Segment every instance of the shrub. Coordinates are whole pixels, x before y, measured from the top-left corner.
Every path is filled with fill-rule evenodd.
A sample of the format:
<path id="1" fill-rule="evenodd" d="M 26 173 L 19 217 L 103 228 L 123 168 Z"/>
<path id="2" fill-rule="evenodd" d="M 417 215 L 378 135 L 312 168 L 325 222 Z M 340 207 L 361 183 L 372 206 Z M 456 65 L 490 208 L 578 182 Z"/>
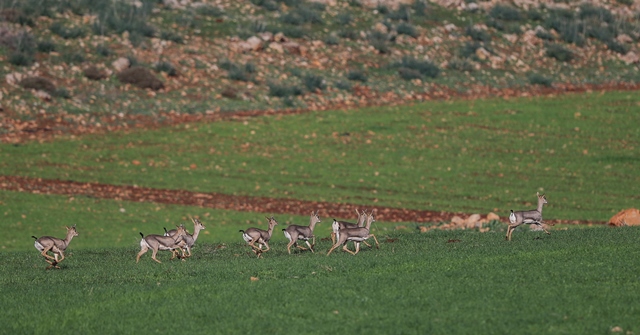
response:
<path id="1" fill-rule="evenodd" d="M 20 81 L 18 85 L 26 89 L 41 90 L 53 95 L 56 90 L 56 86 L 49 79 L 42 77 L 27 77 Z"/>
<path id="2" fill-rule="evenodd" d="M 351 29 L 342 29 L 336 34 L 341 38 L 343 38 L 353 40 L 357 40 L 359 37 L 358 33 L 355 30 Z"/>
<path id="3" fill-rule="evenodd" d="M 398 70 L 399 75 L 402 79 L 409 80 L 418 79 L 422 79 L 422 74 L 418 71 L 417 70 L 403 67 Z"/>
<path id="4" fill-rule="evenodd" d="M 408 6 L 404 5 L 400 5 L 396 11 L 391 11 L 387 13 L 386 12 L 385 18 L 390 19 L 388 20 L 404 21 L 408 22 L 410 19 L 410 9 Z"/>
<path id="5" fill-rule="evenodd" d="M 549 78 L 537 73 L 531 73 L 527 75 L 527 76 L 529 83 L 533 85 L 539 85 L 547 87 L 551 87 L 552 85 L 552 80 Z"/>
<path id="6" fill-rule="evenodd" d="M 123 83 L 128 83 L 140 88 L 149 88 L 153 90 L 159 90 L 164 88 L 164 84 L 152 73 L 147 69 L 143 67 L 137 66 L 133 66 L 135 67 L 128 68 L 117 74 L 119 81 Z"/>
<path id="7" fill-rule="evenodd" d="M 471 40 L 482 42 L 487 42 L 491 41 L 491 37 L 487 31 L 485 30 L 479 29 L 472 26 L 468 26 L 465 31 L 466 35 L 471 37 L 473 39 Z"/>
<path id="8" fill-rule="evenodd" d="M 101 45 L 96 46 L 96 54 L 101 55 L 99 56 L 107 57 L 111 55 L 112 54 L 112 50 L 108 47 L 103 44 L 99 44 Z"/>
<path id="9" fill-rule="evenodd" d="M 212 17 L 220 17 L 224 15 L 224 10 L 216 6 L 210 5 L 204 5 L 196 8 L 196 13 L 203 16 Z"/>
<path id="10" fill-rule="evenodd" d="M 462 72 L 471 72 L 475 70 L 474 66 L 471 62 L 466 59 L 459 59 L 455 58 L 450 61 L 449 62 L 447 67 L 450 69 Z"/>
<path id="11" fill-rule="evenodd" d="M 101 70 L 95 66 L 91 66 L 87 67 L 84 71 L 84 76 L 89 79 L 92 80 L 97 81 L 108 78 L 107 77 L 107 75 L 105 71 Z"/>
<path id="12" fill-rule="evenodd" d="M 555 40 L 554 36 L 550 32 L 543 30 L 538 30 L 535 36 L 541 39 L 548 41 L 553 41 Z"/>
<path id="13" fill-rule="evenodd" d="M 612 39 L 606 43 L 608 49 L 614 52 L 621 54 L 626 54 L 629 50 L 627 46 L 623 44 L 620 43 L 614 39 Z"/>
<path id="14" fill-rule="evenodd" d="M 33 64 L 34 60 L 33 56 L 28 54 L 24 52 L 12 52 L 9 56 L 9 62 L 14 65 L 19 66 L 29 66 Z"/>
<path id="15" fill-rule="evenodd" d="M 52 94 L 52 96 L 65 99 L 69 99 L 71 98 L 71 94 L 70 93 L 66 88 L 62 87 L 54 90 L 54 91 Z"/>
<path id="16" fill-rule="evenodd" d="M 352 89 L 352 84 L 347 81 L 341 80 L 340 80 L 335 83 L 335 87 L 342 90 L 347 90 L 347 91 Z"/>
<path id="17" fill-rule="evenodd" d="M 564 62 L 568 62 L 572 60 L 575 56 L 572 51 L 559 44 L 548 44 L 546 47 L 546 56 L 549 57 L 554 58 L 560 61 Z"/>
<path id="18" fill-rule="evenodd" d="M 340 41 L 340 39 L 337 35 L 333 34 L 330 34 L 325 38 L 324 43 L 328 45 L 338 45 Z"/>
<path id="19" fill-rule="evenodd" d="M 173 65 L 169 62 L 165 61 L 161 61 L 156 63 L 154 67 L 156 71 L 165 72 L 169 76 L 177 76 L 177 71 Z"/>
<path id="20" fill-rule="evenodd" d="M 357 70 L 351 70 L 353 71 L 349 71 L 346 75 L 347 79 L 354 81 L 367 82 L 368 79 L 366 74 L 364 72 Z"/>
<path id="21" fill-rule="evenodd" d="M 473 42 L 465 42 L 459 52 L 459 56 L 463 58 L 474 58 L 476 54 L 476 50 L 484 46 L 483 45 L 482 43 L 475 41 L 471 41 Z"/>
<path id="22" fill-rule="evenodd" d="M 48 53 L 52 52 L 56 50 L 56 45 L 54 42 L 50 41 L 39 41 L 37 44 L 37 49 L 39 52 Z"/>
<path id="23" fill-rule="evenodd" d="M 489 12 L 489 17 L 499 20 L 510 21 L 519 21 L 523 19 L 522 15 L 520 14 L 519 10 L 511 6 L 498 4 L 493 7 Z"/>
<path id="24" fill-rule="evenodd" d="M 342 12 L 336 15 L 336 21 L 339 25 L 344 26 L 346 26 L 352 23 L 353 19 L 352 15 L 350 13 Z"/>
<path id="25" fill-rule="evenodd" d="M 391 38 L 388 34 L 378 31 L 372 31 L 369 35 L 369 41 L 372 46 L 381 53 L 388 53 L 389 51 L 388 40 L 389 42 Z"/>
<path id="26" fill-rule="evenodd" d="M 601 7 L 595 6 L 589 3 L 584 3 L 579 7 L 580 9 L 578 16 L 581 19 L 591 18 L 595 18 L 601 22 L 605 22 L 610 24 L 614 22 L 614 17 L 612 13 L 608 9 Z"/>
<path id="27" fill-rule="evenodd" d="M 415 38 L 419 35 L 415 27 L 409 23 L 403 22 L 401 22 L 396 28 L 396 32 L 399 34 L 403 34 Z"/>
<path id="28" fill-rule="evenodd" d="M 243 69 L 239 67 L 235 66 L 228 70 L 228 78 L 232 80 L 242 81 L 247 82 L 251 81 L 252 76 Z"/>
<path id="29" fill-rule="evenodd" d="M 64 63 L 69 64 L 77 64 L 82 63 L 85 61 L 85 57 L 83 53 L 80 51 L 69 51 L 71 52 L 66 52 L 61 55 L 61 58 Z"/>
<path id="30" fill-rule="evenodd" d="M 428 6 L 427 2 L 423 0 L 415 0 L 412 5 L 412 8 L 417 16 L 424 16 L 427 14 Z"/>
<path id="31" fill-rule="evenodd" d="M 85 36 L 86 32 L 82 27 L 65 27 L 62 23 L 58 22 L 54 22 L 49 28 L 51 32 L 65 39 L 72 39 L 81 38 Z"/>
<path id="32" fill-rule="evenodd" d="M 283 85 L 275 83 L 268 83 L 269 91 L 269 96 L 280 97 L 285 97 L 303 95 L 303 90 L 297 86 L 291 86 Z"/>
<path id="33" fill-rule="evenodd" d="M 303 82 L 307 88 L 310 92 L 314 92 L 317 90 L 323 90 L 326 88 L 326 84 L 324 78 L 321 76 L 312 74 L 308 74 L 303 77 Z"/>
<path id="34" fill-rule="evenodd" d="M 401 68 L 405 68 L 417 71 L 422 75 L 428 77 L 432 78 L 436 78 L 440 73 L 440 69 L 430 61 L 421 61 L 411 57 L 405 55 L 399 65 Z"/>
<path id="35" fill-rule="evenodd" d="M 160 38 L 163 40 L 171 41 L 179 44 L 183 44 L 184 40 L 182 36 L 178 34 L 171 31 L 162 31 L 160 34 Z"/>

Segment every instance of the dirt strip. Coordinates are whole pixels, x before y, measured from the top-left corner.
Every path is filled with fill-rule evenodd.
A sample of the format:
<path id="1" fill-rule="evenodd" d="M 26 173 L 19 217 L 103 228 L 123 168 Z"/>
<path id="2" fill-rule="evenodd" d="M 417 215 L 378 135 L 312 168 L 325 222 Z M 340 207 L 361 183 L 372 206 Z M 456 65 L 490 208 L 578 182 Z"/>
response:
<path id="1" fill-rule="evenodd" d="M 123 185 L 113 185 L 97 183 L 88 183 L 65 180 L 46 179 L 15 176 L 0 176 L 0 189 L 37 194 L 51 194 L 73 196 L 82 196 L 123 201 L 148 202 L 194 206 L 209 208 L 273 214 L 307 215 L 312 211 L 318 210 L 321 217 L 344 219 L 356 217 L 355 208 L 375 211 L 377 221 L 392 222 L 449 222 L 453 216 L 468 217 L 470 214 L 421 210 L 374 206 L 365 206 L 350 204 L 261 197 L 241 196 L 213 193 L 194 192 L 183 190 L 160 189 Z M 553 220 L 546 223 L 580 224 L 601 223 L 571 220 Z M 479 213 L 484 215 L 488 213 Z"/>

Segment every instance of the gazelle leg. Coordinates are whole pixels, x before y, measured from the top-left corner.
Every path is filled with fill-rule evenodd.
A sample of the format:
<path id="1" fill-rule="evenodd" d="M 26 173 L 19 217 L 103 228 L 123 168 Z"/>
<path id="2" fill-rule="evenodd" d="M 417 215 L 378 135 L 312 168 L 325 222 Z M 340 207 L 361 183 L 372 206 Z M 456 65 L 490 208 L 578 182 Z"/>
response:
<path id="1" fill-rule="evenodd" d="M 308 242 L 310 241 L 305 241 L 305 242 L 308 246 L 312 253 L 314 252 L 313 247 L 313 245 Z"/>
<path id="2" fill-rule="evenodd" d="M 145 247 L 143 248 L 142 248 L 140 252 L 137 255 L 136 259 L 136 263 L 138 263 L 141 256 L 147 252 L 149 248 Z"/>
<path id="3" fill-rule="evenodd" d="M 338 244 L 334 244 L 330 249 L 327 254 L 327 256 L 329 256 L 331 252 L 339 246 Z"/>
<path id="4" fill-rule="evenodd" d="M 374 236 L 376 235 L 370 234 L 369 237 L 373 237 L 376 244 L 376 248 L 379 249 L 379 244 L 377 238 Z M 359 243 L 358 246 L 359 248 Z"/>
<path id="5" fill-rule="evenodd" d="M 536 224 L 548 235 L 550 235 L 550 232 L 545 229 L 541 223 Z"/>
<path id="6" fill-rule="evenodd" d="M 160 261 L 156 258 L 156 257 L 158 249 L 157 251 L 157 249 L 153 249 L 152 252 L 152 259 L 157 262 L 160 263 L 162 262 Z"/>
<path id="7" fill-rule="evenodd" d="M 46 249 L 41 252 L 41 253 L 45 258 L 49 259 L 54 260 L 55 258 L 47 254 L 47 252 L 51 249 Z"/>
<path id="8" fill-rule="evenodd" d="M 343 250 L 353 255 L 357 254 L 356 253 L 348 249 L 346 243 L 343 247 Z"/>

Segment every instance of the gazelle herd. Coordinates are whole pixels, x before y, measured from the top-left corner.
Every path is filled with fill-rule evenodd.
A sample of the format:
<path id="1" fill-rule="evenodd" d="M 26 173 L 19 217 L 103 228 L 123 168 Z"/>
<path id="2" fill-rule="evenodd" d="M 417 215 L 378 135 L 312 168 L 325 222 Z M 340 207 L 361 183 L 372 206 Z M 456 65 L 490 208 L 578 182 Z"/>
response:
<path id="1" fill-rule="evenodd" d="M 141 232 L 140 251 L 136 257 L 136 263 L 138 263 L 142 255 L 152 249 L 152 259 L 160 264 L 162 262 L 156 258 L 158 251 L 171 251 L 173 259 L 177 257 L 184 260 L 192 255 L 191 251 L 200 233 L 205 227 L 199 219 L 190 218 L 194 224 L 194 234 L 189 234 L 183 225 L 176 226 L 176 229 L 165 231 L 164 235 L 145 235 Z M 360 212 L 356 209 L 358 217 L 357 223 L 344 222 L 333 219 L 331 236 L 332 246 L 327 252 L 327 256 L 341 245 L 343 250 L 355 256 L 360 250 L 360 242 L 372 247 L 366 240 L 373 238 L 378 249 L 380 245 L 375 235 L 370 232 L 371 226 L 375 219 L 373 212 L 368 214 L 364 211 Z M 67 234 L 65 240 L 49 236 L 43 236 L 39 238 L 32 236 L 35 240 L 34 245 L 49 264 L 48 268 L 61 268 L 57 265 L 65 259 L 64 252 L 73 238 L 78 235 L 75 225 L 67 228 Z M 314 228 L 321 221 L 317 212 L 311 212 L 309 226 L 290 225 L 282 230 L 288 240 L 287 251 L 291 255 L 291 247 L 294 246 L 301 250 L 309 250 L 314 253 L 315 241 Z M 542 228 L 546 234 L 551 234 L 543 227 L 542 208 L 547 202 L 546 195 L 537 193 L 538 205 L 536 209 L 523 211 L 511 211 L 509 218 L 509 224 L 505 239 L 509 241 L 514 230 L 522 224 L 534 224 Z M 268 229 L 250 228 L 240 231 L 245 242 L 251 247 L 251 251 L 259 258 L 270 249 L 269 243 L 275 227 L 278 223 L 273 216 L 266 218 L 268 222 Z M 351 250 L 346 246 L 349 241 L 355 242 L 355 251 Z M 304 241 L 308 248 L 298 245 L 298 241 Z M 54 256 L 49 255 L 50 251 Z"/>

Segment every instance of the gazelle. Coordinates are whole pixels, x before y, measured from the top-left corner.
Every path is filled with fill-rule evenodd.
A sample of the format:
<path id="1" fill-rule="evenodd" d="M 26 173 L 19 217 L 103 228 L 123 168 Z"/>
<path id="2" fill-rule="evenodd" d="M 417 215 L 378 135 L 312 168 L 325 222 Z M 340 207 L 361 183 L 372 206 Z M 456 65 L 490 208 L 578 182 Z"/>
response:
<path id="1" fill-rule="evenodd" d="M 373 213 L 370 213 L 367 218 L 366 226 L 364 227 L 338 229 L 337 236 L 337 241 L 328 252 L 327 256 L 335 249 L 339 246 L 343 244 L 343 250 L 348 252 L 354 255 L 358 253 L 360 249 L 360 243 L 373 236 L 377 248 L 379 248 L 379 244 L 375 235 L 370 233 L 370 229 L 371 225 L 375 220 Z M 354 241 L 356 245 L 356 249 L 354 253 L 346 247 L 347 241 Z"/>
<path id="2" fill-rule="evenodd" d="M 358 220 L 356 224 L 348 222 L 342 221 L 337 221 L 334 217 L 332 225 L 332 231 L 331 235 L 332 243 L 335 244 L 336 240 L 336 236 L 338 229 L 364 227 L 365 222 L 367 218 L 366 211 L 359 212 L 357 208 L 355 210 L 358 216 Z M 364 242 L 367 246 L 372 247 L 366 241 Z"/>
<path id="3" fill-rule="evenodd" d="M 181 258 L 191 257 L 191 249 L 195 243 L 199 235 L 200 231 L 205 229 L 206 227 L 201 223 L 199 219 L 195 219 L 189 216 L 194 224 L 194 232 L 195 233 L 191 234 L 186 231 L 182 242 L 179 243 L 180 248 L 181 246 L 183 257 Z M 164 236 L 172 236 L 176 235 L 178 230 L 174 229 L 167 231 L 165 227 L 165 232 Z M 177 249 L 171 250 L 174 254 L 173 259 L 178 253 Z"/>
<path id="4" fill-rule="evenodd" d="M 543 221 L 542 217 L 542 213 L 543 205 L 548 203 L 545 195 L 540 195 L 538 191 L 536 194 L 538 198 L 538 204 L 537 209 L 533 210 L 523 211 L 515 211 L 511 210 L 509 217 L 510 222 L 505 239 L 510 241 L 513 232 L 519 225 L 524 224 L 535 224 L 542 228 L 546 234 L 550 234 L 542 225 Z"/>
<path id="5" fill-rule="evenodd" d="M 65 240 L 49 236 L 43 236 L 39 238 L 32 236 L 35 240 L 34 245 L 36 249 L 40 251 L 41 255 L 45 257 L 46 262 L 50 264 L 47 269 L 54 267 L 59 269 L 58 264 L 65 259 L 64 252 L 73 238 L 73 237 L 78 236 L 76 229 L 76 224 L 70 227 L 66 226 L 67 232 Z M 53 257 L 47 254 L 50 250 L 53 254 Z M 59 255 L 61 258 L 57 259 Z"/>
<path id="6" fill-rule="evenodd" d="M 160 264 L 162 262 L 156 258 L 157 252 L 160 250 L 171 250 L 172 252 L 172 259 L 175 258 L 175 254 L 173 254 L 173 250 L 180 248 L 180 243 L 183 242 L 183 238 L 186 234 L 185 227 L 181 225 L 177 227 L 176 234 L 172 236 L 166 236 L 150 234 L 145 237 L 141 231 L 140 234 L 142 238 L 140 242 L 141 251 L 137 254 L 136 263 L 138 263 L 141 256 L 147 252 L 150 248 L 152 251 L 152 259 Z M 184 256 L 184 250 L 183 252 L 183 258 Z"/>
<path id="7" fill-rule="evenodd" d="M 287 246 L 288 253 L 291 254 L 290 247 L 295 244 L 298 249 L 304 250 L 308 249 L 303 247 L 297 244 L 297 240 L 304 240 L 307 245 L 312 252 L 314 252 L 313 248 L 315 245 L 315 237 L 313 233 L 316 224 L 321 222 L 318 215 L 318 210 L 314 213 L 312 210 L 310 217 L 310 221 L 309 226 L 291 225 L 284 229 L 282 229 L 286 238 L 290 241 Z M 314 243 L 310 244 L 309 241 L 312 237 Z"/>
<path id="8" fill-rule="evenodd" d="M 268 230 L 264 230 L 257 228 L 248 228 L 246 231 L 242 230 L 238 231 L 243 233 L 242 235 L 243 239 L 252 247 L 252 250 L 259 258 L 263 252 L 270 250 L 268 243 L 272 235 L 274 227 L 278 224 L 272 215 L 272 218 L 266 217 L 268 221 Z M 266 249 L 262 249 L 262 245 L 266 245 Z M 258 246 L 255 245 L 257 242 Z"/>

